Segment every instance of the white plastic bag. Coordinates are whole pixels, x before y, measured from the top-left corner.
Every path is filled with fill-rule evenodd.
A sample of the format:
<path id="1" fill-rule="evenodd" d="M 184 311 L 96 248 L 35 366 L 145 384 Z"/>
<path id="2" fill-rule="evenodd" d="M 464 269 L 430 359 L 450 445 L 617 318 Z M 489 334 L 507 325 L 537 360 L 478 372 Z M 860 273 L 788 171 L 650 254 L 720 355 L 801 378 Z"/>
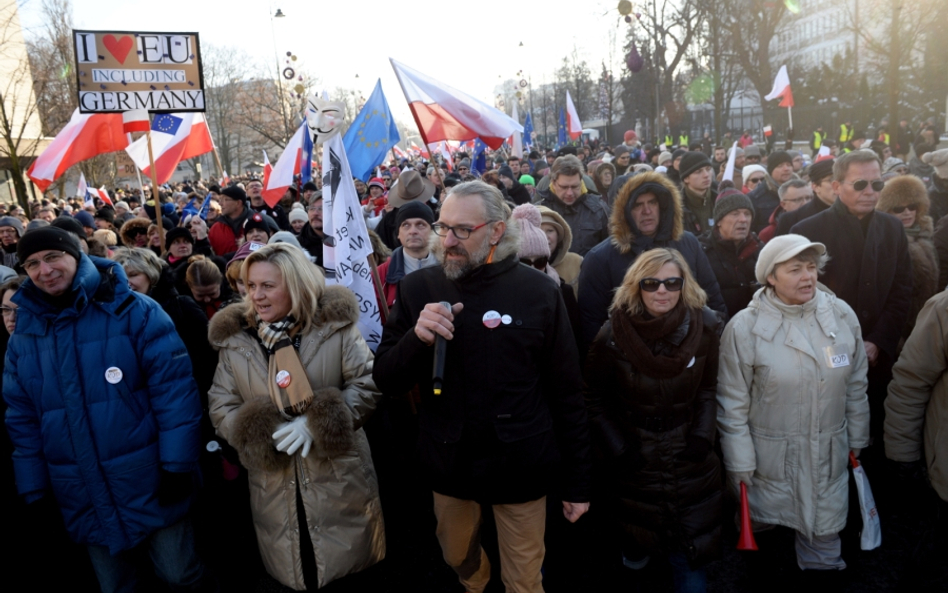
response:
<path id="1" fill-rule="evenodd" d="M 853 469 L 853 473 L 856 484 L 863 523 L 861 535 L 861 550 L 873 550 L 881 545 L 881 525 L 877 509 L 867 476 L 863 468 L 854 455 L 850 451 L 850 459 Z"/>

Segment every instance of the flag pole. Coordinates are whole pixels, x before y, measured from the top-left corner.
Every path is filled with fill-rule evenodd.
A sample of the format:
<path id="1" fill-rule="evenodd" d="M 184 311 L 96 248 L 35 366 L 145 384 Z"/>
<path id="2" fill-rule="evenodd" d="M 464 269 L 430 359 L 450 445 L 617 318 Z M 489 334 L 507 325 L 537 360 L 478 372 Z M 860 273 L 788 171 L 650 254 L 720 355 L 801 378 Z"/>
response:
<path id="1" fill-rule="evenodd" d="M 137 178 L 139 182 L 139 188 L 142 193 L 142 196 L 144 199 L 143 184 L 141 172 L 137 165 L 135 167 Z M 131 133 L 126 133 L 127 139 L 130 146 L 132 143 L 132 138 Z"/>
<path id="2" fill-rule="evenodd" d="M 384 313 L 387 321 L 389 315 L 389 308 L 388 308 L 379 274 L 374 253 L 370 253 L 367 257 L 370 266 L 377 299 L 380 307 Z"/>
<path id="3" fill-rule="evenodd" d="M 151 134 L 151 129 L 149 125 L 149 129 L 146 132 L 146 140 L 148 151 L 150 166 L 150 175 L 152 183 L 152 196 L 155 207 L 156 222 L 158 230 L 159 244 L 160 251 L 164 256 L 164 243 L 162 239 L 163 232 L 161 202 L 160 203 L 157 179 L 156 174 L 156 168 L 153 153 Z"/>
<path id="4" fill-rule="evenodd" d="M 788 113 L 789 127 L 792 131 L 793 127 L 792 114 L 792 106 L 788 106 L 787 109 L 788 109 Z"/>

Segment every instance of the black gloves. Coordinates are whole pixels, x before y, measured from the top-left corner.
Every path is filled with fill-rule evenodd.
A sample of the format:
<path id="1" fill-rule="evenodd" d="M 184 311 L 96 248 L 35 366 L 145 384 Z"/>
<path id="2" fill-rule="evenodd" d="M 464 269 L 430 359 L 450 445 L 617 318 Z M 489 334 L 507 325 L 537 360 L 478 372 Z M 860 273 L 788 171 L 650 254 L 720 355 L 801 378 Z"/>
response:
<path id="1" fill-rule="evenodd" d="M 190 496 L 193 490 L 193 477 L 191 472 L 181 473 L 177 473 L 161 470 L 160 473 L 160 483 L 158 489 L 158 501 L 161 506 L 168 506 L 176 504 L 184 500 Z"/>
<path id="2" fill-rule="evenodd" d="M 706 439 L 698 436 L 690 435 L 686 439 L 686 448 L 679 454 L 679 458 L 694 463 L 699 463 L 705 460 L 712 448 L 712 444 Z"/>

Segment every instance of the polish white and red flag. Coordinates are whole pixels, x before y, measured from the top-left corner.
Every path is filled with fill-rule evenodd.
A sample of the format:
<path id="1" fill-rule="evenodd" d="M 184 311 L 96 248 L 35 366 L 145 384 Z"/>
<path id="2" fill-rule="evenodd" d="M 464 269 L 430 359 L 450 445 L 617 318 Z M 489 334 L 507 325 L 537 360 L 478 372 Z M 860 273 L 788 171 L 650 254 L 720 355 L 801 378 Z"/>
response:
<path id="1" fill-rule="evenodd" d="M 410 149 L 414 154 L 422 156 L 426 158 L 430 158 L 430 154 L 427 149 L 418 146 L 413 140 L 410 145 Z"/>
<path id="2" fill-rule="evenodd" d="M 275 206 L 286 192 L 289 187 L 294 184 L 294 176 L 301 172 L 301 157 L 303 152 L 304 134 L 308 132 L 308 126 L 304 120 L 287 144 L 282 154 L 275 165 L 270 168 L 269 161 L 265 162 L 263 199 L 271 208 Z"/>
<path id="3" fill-rule="evenodd" d="M 582 125 L 580 121 L 569 91 L 567 89 L 566 97 L 567 132 L 570 138 L 574 140 L 580 137 L 582 133 Z"/>
<path id="4" fill-rule="evenodd" d="M 138 132 L 148 132 L 150 125 L 150 120 L 149 113 L 145 108 L 126 111 L 122 113 L 123 131 L 127 134 Z"/>
<path id="5" fill-rule="evenodd" d="M 168 113 L 156 115 L 151 124 L 152 149 L 155 163 L 157 183 L 160 185 L 169 182 L 179 162 L 212 151 L 214 147 L 204 115 L 200 113 L 185 112 L 187 113 Z M 143 136 L 127 147 L 126 151 L 144 175 L 151 176 L 151 170 L 146 136 Z"/>
<path id="6" fill-rule="evenodd" d="M 782 98 L 779 107 L 794 107 L 794 102 L 789 77 L 786 65 L 782 65 L 777 74 L 772 91 L 764 99 L 770 101 L 778 98 Z"/>
<path id="7" fill-rule="evenodd" d="M 104 185 L 95 191 L 100 199 L 105 203 L 114 208 L 114 204 L 109 196 L 108 192 Z"/>
<path id="8" fill-rule="evenodd" d="M 128 146 L 129 141 L 123 130 L 122 116 L 118 113 L 98 114 L 82 114 L 76 108 L 70 120 L 44 151 L 28 169 L 27 175 L 40 190 L 44 191 L 72 165 L 99 155 L 123 150 Z"/>
<path id="9" fill-rule="evenodd" d="M 395 144 L 392 148 L 393 151 L 398 158 L 409 158 L 407 153 L 401 149 L 396 145 Z"/>
<path id="10" fill-rule="evenodd" d="M 391 63 L 416 122 L 427 144 L 445 140 L 471 140 L 479 137 L 489 148 L 496 149 L 515 132 L 523 132 L 523 126 L 499 110 L 484 103 L 465 93 L 427 76 L 390 58 Z"/>

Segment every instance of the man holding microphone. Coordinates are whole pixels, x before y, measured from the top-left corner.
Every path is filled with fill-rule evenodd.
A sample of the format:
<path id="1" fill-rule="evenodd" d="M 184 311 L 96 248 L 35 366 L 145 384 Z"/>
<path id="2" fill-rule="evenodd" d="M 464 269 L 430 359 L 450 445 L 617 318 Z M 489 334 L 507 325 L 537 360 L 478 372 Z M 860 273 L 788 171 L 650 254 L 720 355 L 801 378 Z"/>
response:
<path id="1" fill-rule="evenodd" d="M 589 509 L 590 474 L 589 447 L 578 355 L 559 288 L 546 274 L 518 262 L 519 226 L 508 223 L 509 213 L 499 190 L 482 182 L 472 181 L 455 186 L 442 205 L 433 250 L 440 264 L 406 276 L 399 284 L 395 302 L 376 355 L 373 377 L 383 393 L 403 393 L 418 383 L 421 392 L 419 449 L 423 470 L 434 493 L 437 534 L 445 558 L 469 593 L 482 593 L 490 577 L 490 564 L 479 542 L 482 503 L 492 505 L 497 526 L 502 579 L 509 591 L 541 592 L 547 494 L 560 498 L 565 518 L 574 523 Z M 434 395 L 432 376 L 437 339 L 447 340 L 441 395 Z M 440 302 L 452 303 L 449 311 Z"/>

